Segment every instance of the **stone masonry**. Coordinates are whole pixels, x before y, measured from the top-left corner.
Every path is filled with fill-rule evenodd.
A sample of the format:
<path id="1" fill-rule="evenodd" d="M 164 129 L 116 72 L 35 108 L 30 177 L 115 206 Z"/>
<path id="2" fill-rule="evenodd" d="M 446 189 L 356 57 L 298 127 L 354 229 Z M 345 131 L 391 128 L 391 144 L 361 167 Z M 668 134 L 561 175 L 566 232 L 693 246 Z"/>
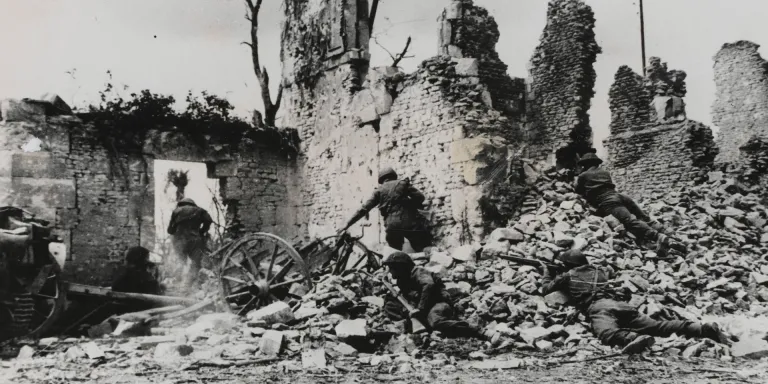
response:
<path id="1" fill-rule="evenodd" d="M 109 150 L 93 138 L 94 126 L 87 116 L 79 117 L 26 101 L 7 101 L 24 106 L 3 111 L 31 110 L 30 116 L 5 115 L 0 127 L 0 180 L 9 186 L 3 202 L 27 208 L 51 220 L 70 244 L 71 260 L 67 272 L 72 281 L 95 284 L 106 284 L 126 247 L 137 244 L 151 246 L 154 241 L 153 159 L 206 162 L 210 177 L 218 178 L 227 208 L 227 223 L 243 231 L 267 231 L 290 240 L 313 238 L 335 232 L 374 190 L 379 169 L 391 165 L 426 195 L 425 209 L 439 244 L 450 246 L 481 240 L 494 227 L 505 226 L 520 208 L 524 187 L 521 156 L 532 155 L 538 160 L 553 159 L 555 152 L 572 154 L 592 147 L 588 113 L 595 76 L 592 66 L 600 50 L 593 38 L 594 14 L 581 0 L 553 0 L 549 8 L 547 26 L 531 62 L 529 82 L 509 76 L 495 49 L 499 36 L 498 27 L 489 13 L 469 0 L 452 0 L 440 18 L 439 55 L 423 62 L 415 73 L 406 74 L 393 67 L 369 68 L 368 0 L 284 0 L 285 19 L 282 50 L 284 97 L 282 126 L 294 128 L 301 145 L 297 153 L 283 151 L 266 135 L 253 131 L 236 145 L 209 134 L 204 146 L 172 127 L 153 127 L 137 151 Z M 364 242 L 376 248 L 385 241 L 377 209 L 354 230 L 364 229 Z M 25 152 L 20 148 L 34 137 L 44 141 L 41 152 Z"/>
<path id="2" fill-rule="evenodd" d="M 581 1 L 563 0 L 552 0 L 549 5 L 546 25 L 539 44 L 530 61 L 530 91 L 528 95 L 528 123 L 526 133 L 526 140 L 531 146 L 527 156 L 541 161 L 558 153 L 559 163 L 565 166 L 572 166 L 575 153 L 582 153 L 592 147 L 592 132 L 588 113 L 594 93 L 596 75 L 593 65 L 601 50 L 596 41 L 593 29 L 595 21 L 594 14 L 590 7 Z"/>
<path id="3" fill-rule="evenodd" d="M 495 49 L 499 37 L 497 25 L 487 11 L 466 0 L 453 0 L 439 18 L 438 56 L 423 62 L 415 73 L 405 74 L 394 68 L 370 68 L 361 42 L 323 25 L 321 20 L 344 20 L 343 25 L 366 26 L 367 13 L 345 11 L 332 2 L 322 6 L 313 1 L 285 0 L 286 20 L 283 33 L 284 91 L 285 112 L 283 125 L 297 128 L 302 141 L 300 161 L 304 210 L 301 215 L 307 218 L 310 237 L 331 233 L 342 225 L 374 190 L 379 169 L 390 164 L 404 177 L 408 177 L 427 197 L 426 208 L 436 237 L 443 245 L 456 245 L 478 240 L 493 227 L 506 224 L 519 204 L 520 185 L 508 182 L 510 161 L 526 146 L 536 153 L 553 153 L 557 148 L 548 140 L 526 143 L 527 101 L 524 80 L 509 77 Z M 571 112 L 567 134 L 558 136 L 557 145 L 569 145 L 571 131 L 577 131 L 579 143 L 591 143 L 591 132 L 585 119 L 595 77 L 591 65 L 598 50 L 593 38 L 586 45 L 578 40 L 590 33 L 594 19 L 578 27 L 568 27 L 592 14 L 580 0 L 554 1 L 554 9 L 577 9 L 577 18 L 548 22 L 556 27 L 544 35 L 577 31 L 580 35 L 562 40 L 549 37 L 540 50 L 563 49 L 567 51 L 551 61 L 546 57 L 534 63 L 547 68 L 534 70 L 534 79 L 542 97 L 553 97 L 540 106 L 556 103 Z M 362 223 L 366 244 L 379 246 L 384 240 L 378 210 Z M 345 51 L 307 51 L 305 31 L 318 31 L 313 40 L 328 48 L 330 40 L 346 41 Z M 564 85 L 545 73 L 555 65 L 574 74 Z M 544 130 L 561 123 L 541 124 L 527 131 Z M 557 88 L 569 89 L 568 95 L 560 100 L 551 95 L 563 91 Z M 357 31 L 356 36 L 367 36 L 369 31 Z M 549 18 L 563 16 L 553 11 Z"/>
<path id="4" fill-rule="evenodd" d="M 305 231 L 295 217 L 297 197 L 292 193 L 298 189 L 294 168 L 295 155 L 277 152 L 274 145 L 259 144 L 259 134 L 245 140 L 235 148 L 216 144 L 217 139 L 212 136 L 205 150 L 169 127 L 150 130 L 141 153 L 111 153 L 95 139 L 92 124 L 74 115 L 48 116 L 39 111 L 31 116 L 20 117 L 4 114 L 0 127 L 0 181 L 6 185 L 1 205 L 19 206 L 54 224 L 56 233 L 64 239 L 70 252 L 64 278 L 80 283 L 109 285 L 114 270 L 123 260 L 123 252 L 130 246 L 141 244 L 152 249 L 155 241 L 153 159 L 206 162 L 210 176 L 220 179 L 222 197 L 228 206 L 230 221 L 246 231 L 269 231 L 290 239 Z M 34 138 L 42 140 L 42 151 L 26 152 L 20 148 Z M 5 108 L 5 113 L 20 108 Z"/>
<path id="5" fill-rule="evenodd" d="M 738 163 L 746 161 L 740 160 L 740 148 L 754 138 L 765 141 L 768 136 L 768 65 L 758 52 L 759 45 L 748 41 L 739 41 L 734 43 L 725 44 L 714 57 L 714 72 L 716 88 L 716 99 L 712 108 L 713 123 L 719 128 L 718 142 L 720 153 L 717 159 L 718 163 Z"/>
<path id="6" fill-rule="evenodd" d="M 608 162 L 618 189 L 634 198 L 646 198 L 689 186 L 702 179 L 712 168 L 717 151 L 711 129 L 703 124 L 687 119 L 683 99 L 685 92 L 685 72 L 677 70 L 669 71 L 659 58 L 651 57 L 646 78 L 636 74 L 627 66 L 620 67 L 616 74 L 614 83 L 609 92 L 612 117 L 610 128 L 611 134 L 604 142 L 609 154 Z"/>

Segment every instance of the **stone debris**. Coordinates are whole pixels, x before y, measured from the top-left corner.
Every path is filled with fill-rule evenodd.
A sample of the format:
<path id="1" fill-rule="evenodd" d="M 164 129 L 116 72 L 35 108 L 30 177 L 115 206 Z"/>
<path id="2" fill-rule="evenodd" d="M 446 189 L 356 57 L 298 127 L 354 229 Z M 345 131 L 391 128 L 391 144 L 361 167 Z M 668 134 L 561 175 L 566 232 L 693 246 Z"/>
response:
<path id="1" fill-rule="evenodd" d="M 289 305 L 286 302 L 278 301 L 269 305 L 249 312 L 246 316 L 250 322 L 255 322 L 262 321 L 269 325 L 277 323 L 287 323 L 294 320 L 295 316 Z"/>
<path id="2" fill-rule="evenodd" d="M 488 340 L 451 339 L 439 334 L 409 335 L 405 322 L 390 321 L 382 311 L 388 292 L 377 280 L 390 278 L 382 268 L 371 276 L 358 272 L 319 276 L 311 290 L 289 304 L 281 301 L 249 312 L 244 319 L 231 313 L 212 313 L 162 321 L 152 329 L 162 333 L 154 336 L 96 333 L 93 339 L 43 339 L 36 347 L 24 347 L 18 358 L 37 359 L 39 355 L 54 355 L 63 361 L 82 361 L 86 358 L 111 361 L 126 352 L 133 359 L 146 359 L 169 365 L 198 361 L 225 366 L 234 362 L 284 360 L 279 367 L 286 370 L 329 370 L 341 364 L 377 367 L 401 373 L 424 368 L 459 367 L 457 360 L 472 360 L 461 367 L 482 370 L 522 368 L 543 359 L 557 360 L 563 352 L 581 359 L 617 351 L 600 343 L 590 332 L 587 320 L 567 305 L 567 297 L 559 291 L 542 297 L 540 293 L 542 276 L 536 267 L 516 264 L 497 256 L 505 254 L 552 261 L 557 253 L 567 249 L 581 248 L 591 262 L 615 271 L 618 293 L 643 313 L 655 319 L 686 319 L 696 321 L 717 321 L 727 331 L 744 337 L 731 348 L 708 340 L 690 340 L 675 336 L 658 340 L 651 353 L 666 356 L 717 358 L 726 361 L 735 357 L 759 358 L 768 355 L 768 343 L 764 340 L 766 325 L 750 319 L 768 320 L 768 260 L 768 246 L 760 241 L 767 231 L 768 210 L 753 193 L 727 177 L 715 178 L 709 183 L 661 198 L 644 206 L 652 217 L 669 228 L 691 248 L 688 256 L 663 257 L 644 244 L 638 244 L 613 217 L 600 218 L 573 190 L 565 172 L 541 172 L 531 189 L 519 218 L 506 227 L 493 231 L 484 244 L 471 244 L 451 249 L 427 248 L 414 262 L 442 273 L 445 293 L 452 298 L 458 316 L 499 341 L 498 351 Z M 544 357 L 521 360 L 496 356 L 501 350 L 539 350 Z"/>

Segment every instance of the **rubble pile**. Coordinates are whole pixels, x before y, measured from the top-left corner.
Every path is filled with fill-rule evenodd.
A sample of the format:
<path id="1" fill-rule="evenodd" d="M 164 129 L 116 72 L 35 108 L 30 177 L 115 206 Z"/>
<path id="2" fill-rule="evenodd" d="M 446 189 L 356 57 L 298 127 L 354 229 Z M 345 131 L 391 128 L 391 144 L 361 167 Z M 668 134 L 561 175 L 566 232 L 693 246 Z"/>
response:
<path id="1" fill-rule="evenodd" d="M 719 173 L 711 173 L 709 183 L 671 194 L 646 206 L 648 213 L 668 228 L 667 232 L 688 244 L 691 251 L 687 256 L 661 255 L 636 243 L 613 216 L 602 218 L 574 191 L 565 171 L 559 173 L 552 171 L 540 176 L 524 204 L 523 214 L 508 228 L 496 229 L 482 248 L 466 246 L 453 250 L 451 260 L 443 253 L 433 252 L 426 267 L 445 276 L 446 289 L 468 296 L 458 301 L 458 306 L 471 323 L 492 328 L 515 340 L 518 348 L 533 347 L 542 350 L 587 342 L 597 346 L 596 341 L 583 325 L 566 322 L 573 310 L 565 306 L 566 298 L 559 293 L 540 297 L 541 274 L 535 267 L 515 264 L 497 257 L 505 254 L 529 257 L 551 262 L 556 254 L 567 249 L 581 249 L 592 263 L 606 267 L 614 272 L 620 284 L 617 293 L 652 318 L 700 320 L 703 315 L 720 315 L 741 312 L 757 315 L 768 313 L 768 260 L 768 211 L 754 192 Z M 653 348 L 687 356 L 700 354 L 704 345 L 715 345 L 707 340 L 671 339 Z M 706 353 L 715 356 L 729 354 L 726 348 L 720 346 Z M 511 245 L 523 237 L 523 242 Z"/>
<path id="2" fill-rule="evenodd" d="M 495 230 L 483 244 L 466 245 L 450 250 L 431 248 L 413 255 L 414 261 L 442 278 L 445 293 L 454 304 L 458 315 L 490 337 L 486 340 L 450 339 L 450 335 L 410 333 L 409 322 L 389 320 L 383 310 L 388 291 L 380 280 L 390 278 L 383 268 L 370 275 L 360 270 L 318 277 L 311 290 L 291 290 L 304 293 L 300 300 L 280 301 L 252 310 L 243 317 L 223 312 L 222 307 L 207 305 L 218 313 L 195 314 L 164 320 L 136 335 L 127 324 L 111 327 L 92 339 L 46 339 L 22 349 L 18 359 L 67 362 L 97 359 L 107 366 L 148 368 L 163 364 L 188 369 L 274 363 L 267 369 L 349 371 L 362 367 L 402 373 L 420 369 L 457 369 L 465 366 L 480 369 L 507 369 L 540 364 L 565 357 L 580 359 L 616 352 L 595 339 L 584 316 L 568 305 L 566 296 L 558 292 L 541 296 L 542 274 L 537 268 L 508 261 L 499 256 L 512 255 L 552 262 L 558 253 L 568 249 L 581 249 L 593 263 L 613 270 L 617 283 L 616 293 L 654 319 L 713 320 L 729 314 L 748 318 L 768 314 L 768 211 L 754 191 L 718 173 L 711 173 L 709 183 L 668 195 L 644 206 L 652 217 L 674 231 L 667 231 L 689 245 L 689 255 L 663 255 L 635 241 L 614 217 L 600 218 L 573 190 L 567 172 L 548 171 L 528 179 L 531 188 L 519 218 L 508 227 Z M 742 352 L 706 339 L 690 340 L 674 336 L 658 341 L 651 350 L 658 355 L 703 356 L 728 360 L 741 356 L 763 356 L 768 346 L 751 342 Z M 206 275 L 199 298 L 215 302 L 216 279 Z M 505 352 L 517 353 L 519 357 L 502 359 L 490 356 Z"/>

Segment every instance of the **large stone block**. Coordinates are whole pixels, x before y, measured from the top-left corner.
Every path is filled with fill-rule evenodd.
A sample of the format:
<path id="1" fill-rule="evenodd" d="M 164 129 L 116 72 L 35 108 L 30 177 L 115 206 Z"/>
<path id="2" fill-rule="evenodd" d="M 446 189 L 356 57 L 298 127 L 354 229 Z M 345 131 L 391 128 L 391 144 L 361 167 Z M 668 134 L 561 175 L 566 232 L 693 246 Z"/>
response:
<path id="1" fill-rule="evenodd" d="M 11 122 L 41 122 L 45 120 L 46 111 L 44 105 L 37 103 L 32 103 L 24 100 L 6 99 L 0 102 L 0 112 L 4 121 Z"/>
<path id="2" fill-rule="evenodd" d="M 22 152 L 12 153 L 12 163 L 11 176 L 15 177 L 36 178 L 60 178 L 66 174 L 66 165 L 62 159 L 56 159 L 52 153 L 48 152 L 32 152 L 28 153 Z"/>
<path id="3" fill-rule="evenodd" d="M 14 177 L 12 178 L 0 178 L 0 204 L 24 207 L 57 208 L 74 208 L 76 205 L 76 194 L 75 181 L 70 179 L 32 178 Z"/>

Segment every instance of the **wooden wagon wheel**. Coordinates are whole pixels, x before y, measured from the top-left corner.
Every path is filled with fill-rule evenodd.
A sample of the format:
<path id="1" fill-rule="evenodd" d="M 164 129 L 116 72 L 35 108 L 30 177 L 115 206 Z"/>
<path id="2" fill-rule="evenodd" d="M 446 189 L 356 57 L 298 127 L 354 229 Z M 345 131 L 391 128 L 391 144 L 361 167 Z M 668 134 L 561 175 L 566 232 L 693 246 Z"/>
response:
<path id="1" fill-rule="evenodd" d="M 364 269 L 369 272 L 377 270 L 381 265 L 381 255 L 369 250 L 362 242 L 346 235 L 339 236 L 330 236 L 319 240 L 325 245 L 325 249 L 335 249 L 335 253 L 327 260 L 324 260 L 324 265 L 319 269 L 323 272 L 329 272 L 335 274 L 340 274 L 349 270 Z M 312 255 L 306 258 L 311 259 Z"/>
<path id="2" fill-rule="evenodd" d="M 50 266 L 46 266 L 41 272 L 38 280 L 30 288 L 34 309 L 31 320 L 28 336 L 35 338 L 43 336 L 57 319 L 62 312 L 66 303 L 66 292 L 61 276 L 61 270 L 58 264 L 54 261 Z"/>
<path id="3" fill-rule="evenodd" d="M 266 233 L 253 233 L 236 240 L 228 248 L 223 257 L 219 274 L 220 280 L 221 293 L 229 308 L 232 312 L 242 315 L 253 309 L 259 308 L 273 302 L 291 297 L 290 289 L 293 284 L 305 284 L 307 288 L 312 288 L 312 283 L 309 271 L 302 257 L 289 243 L 277 236 Z"/>

